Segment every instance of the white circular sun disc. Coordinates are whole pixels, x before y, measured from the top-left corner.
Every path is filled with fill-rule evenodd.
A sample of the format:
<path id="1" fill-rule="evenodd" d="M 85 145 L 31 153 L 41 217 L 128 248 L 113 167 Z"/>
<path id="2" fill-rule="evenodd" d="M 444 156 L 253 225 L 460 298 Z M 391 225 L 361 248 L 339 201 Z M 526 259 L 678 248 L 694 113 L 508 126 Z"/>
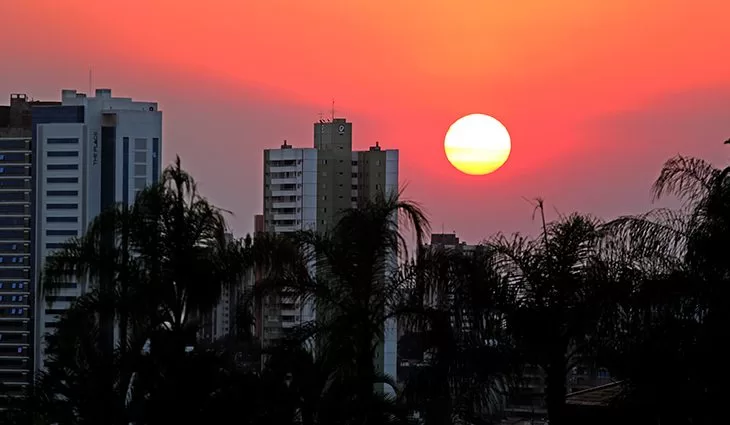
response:
<path id="1" fill-rule="evenodd" d="M 507 161 L 511 150 L 511 139 L 506 127 L 494 118 L 483 114 L 472 114 L 463 117 L 453 123 L 447 131 L 444 143 L 444 147 L 447 158 L 454 167 L 466 174 L 473 175 L 484 175 L 495 171 Z"/>

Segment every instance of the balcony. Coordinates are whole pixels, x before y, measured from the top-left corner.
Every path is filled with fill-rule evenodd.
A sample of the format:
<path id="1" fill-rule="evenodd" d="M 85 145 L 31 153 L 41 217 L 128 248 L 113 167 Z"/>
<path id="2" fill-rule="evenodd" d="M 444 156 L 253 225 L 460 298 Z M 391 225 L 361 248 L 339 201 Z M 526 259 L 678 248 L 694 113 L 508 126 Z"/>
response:
<path id="1" fill-rule="evenodd" d="M 275 213 L 277 214 L 273 214 L 273 220 L 279 221 L 280 220 L 296 220 L 299 218 L 300 214 L 296 213 Z"/>
<path id="2" fill-rule="evenodd" d="M 294 196 L 301 195 L 301 189 L 280 190 L 276 189 L 278 190 L 272 190 L 271 192 L 272 196 Z"/>
<path id="3" fill-rule="evenodd" d="M 270 173 L 292 172 L 296 172 L 299 171 L 299 167 L 296 166 L 298 165 L 278 166 L 274 166 L 270 165 L 269 170 Z"/>
<path id="4" fill-rule="evenodd" d="M 272 208 L 277 209 L 292 208 L 296 208 L 298 203 L 294 202 L 273 202 L 272 204 Z"/>
<path id="5" fill-rule="evenodd" d="M 297 177 L 288 177 L 286 178 L 273 178 L 270 180 L 270 184 L 274 185 L 279 184 L 295 184 L 299 181 Z"/>
<path id="6" fill-rule="evenodd" d="M 274 232 L 281 233 L 291 232 L 295 232 L 301 230 L 301 226 L 295 225 L 290 225 L 284 226 L 282 225 L 276 226 L 277 225 L 273 226 Z"/>

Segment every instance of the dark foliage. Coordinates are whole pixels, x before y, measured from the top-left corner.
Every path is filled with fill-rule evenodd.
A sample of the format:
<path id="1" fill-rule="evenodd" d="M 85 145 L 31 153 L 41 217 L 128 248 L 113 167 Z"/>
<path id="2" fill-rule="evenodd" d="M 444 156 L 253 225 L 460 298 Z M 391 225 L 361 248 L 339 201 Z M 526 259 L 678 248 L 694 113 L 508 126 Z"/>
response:
<path id="1" fill-rule="evenodd" d="M 600 408 L 598 415 L 622 418 L 620 422 L 675 424 L 721 423 L 729 373 L 724 366 L 724 344 L 730 323 L 730 169 L 719 170 L 699 159 L 678 157 L 668 160 L 654 186 L 654 196 L 677 195 L 684 203 L 679 211 L 664 210 L 603 222 L 586 215 L 572 214 L 547 223 L 541 199 L 537 205 L 543 231 L 536 237 L 499 235 L 475 247 L 434 247 L 421 244 L 430 227 L 422 209 L 398 195 L 382 196 L 342 212 L 335 227 L 326 232 L 303 232 L 287 235 L 262 234 L 238 240 L 226 236 L 225 213 L 199 195 L 194 180 L 182 169 L 179 159 L 164 171 L 162 182 L 142 192 L 131 207 L 117 206 L 101 213 L 82 236 L 47 258 L 41 281 L 45 293 L 59 292 L 70 279 L 85 284 L 84 293 L 61 318 L 56 331 L 48 336 L 43 370 L 25 396 L 9 399 L 0 413 L 0 424 L 85 425 L 239 424 L 366 425 L 421 423 L 427 425 L 500 423 L 537 375 L 544 381 L 544 391 L 536 394 L 552 425 L 576 423 L 568 401 L 577 369 L 607 370 L 620 387 L 619 395 Z M 293 299 L 311 318 L 293 327 L 274 344 L 262 347 L 260 336 L 264 308 L 285 298 Z M 200 331 L 203 320 L 216 306 L 223 290 L 238 294 L 229 337 L 219 341 L 202 340 Z M 383 366 L 384 346 L 400 335 L 399 374 Z M 244 276 L 255 276 L 255 287 L 243 286 Z M 416 249 L 409 252 L 408 232 L 414 236 Z"/>

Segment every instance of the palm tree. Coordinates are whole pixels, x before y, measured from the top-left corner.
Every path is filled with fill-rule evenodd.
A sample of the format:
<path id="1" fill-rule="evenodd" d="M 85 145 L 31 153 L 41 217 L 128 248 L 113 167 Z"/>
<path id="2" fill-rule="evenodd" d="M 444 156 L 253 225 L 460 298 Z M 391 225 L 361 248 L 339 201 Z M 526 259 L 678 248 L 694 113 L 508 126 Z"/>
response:
<path id="1" fill-rule="evenodd" d="M 197 192 L 195 181 L 181 168 L 180 158 L 164 171 L 161 182 L 141 192 L 132 207 L 116 206 L 102 213 L 92 222 L 84 236 L 69 241 L 63 248 L 47 258 L 43 275 L 43 285 L 47 293 L 55 292 L 60 284 L 70 279 L 89 282 L 95 303 L 79 303 L 73 310 L 74 314 L 85 314 L 98 318 L 99 349 L 106 364 L 94 364 L 90 374 L 102 380 L 96 387 L 98 403 L 107 418 L 98 423 L 125 423 L 124 415 L 118 414 L 125 406 L 126 391 L 120 393 L 119 388 L 128 389 L 135 371 L 130 367 L 122 367 L 114 363 L 115 352 L 122 358 L 138 356 L 144 345 L 151 343 L 155 359 L 169 358 L 170 370 L 154 370 L 171 378 L 177 363 L 185 361 L 185 347 L 195 342 L 195 318 L 211 309 L 217 301 L 222 286 L 238 283 L 248 264 L 248 254 L 237 243 L 226 238 L 223 212 L 212 205 Z M 71 353 L 57 362 L 61 368 L 75 356 Z M 75 333 L 76 338 L 88 338 L 88 334 Z M 115 370 L 121 370 L 123 374 L 115 378 Z M 74 334 L 72 328 L 63 332 Z M 115 322 L 117 341 L 115 345 Z"/>
<path id="2" fill-rule="evenodd" d="M 545 398 L 550 424 L 561 425 L 567 420 L 564 412 L 568 373 L 576 366 L 584 362 L 590 342 L 603 310 L 606 285 L 597 249 L 601 234 L 598 221 L 590 217 L 575 214 L 561 218 L 556 222 L 548 224 L 543 220 L 543 231 L 539 238 L 533 239 L 517 236 L 511 239 L 500 237 L 491 244 L 500 256 L 499 268 L 508 281 L 511 299 L 506 308 L 507 325 L 514 336 L 517 348 L 522 353 L 526 364 L 540 367 L 546 381 Z M 542 201 L 537 206 L 542 212 Z"/>
<path id="3" fill-rule="evenodd" d="M 730 168 L 718 169 L 701 159 L 676 156 L 665 163 L 653 187 L 654 199 L 675 194 L 683 203 L 679 210 L 658 209 L 640 216 L 622 217 L 606 225 L 613 239 L 620 240 L 633 257 L 653 265 L 645 284 L 635 289 L 634 298 L 643 302 L 632 309 L 639 316 L 625 345 L 614 348 L 619 365 L 626 364 L 633 358 L 634 363 L 643 367 L 618 369 L 624 378 L 627 393 L 644 406 L 643 412 L 655 419 L 686 422 L 719 420 L 723 414 L 717 404 L 725 392 L 721 383 L 730 377 L 725 368 L 717 367 L 722 361 L 720 343 L 727 335 L 727 326 L 730 322 L 730 310 L 728 305 L 730 269 L 726 251 L 730 238 Z M 673 370 L 671 380 L 666 379 L 666 367 Z M 651 361 L 636 361 L 647 359 L 646 352 L 651 354 Z"/>
<path id="4" fill-rule="evenodd" d="M 504 325 L 503 299 L 505 284 L 497 269 L 495 251 L 481 245 L 473 252 L 465 252 L 459 249 L 428 248 L 420 250 L 417 257 L 404 271 L 407 298 L 399 310 L 401 319 L 418 341 L 423 362 L 412 369 L 405 380 L 403 396 L 408 405 L 419 413 L 426 424 L 474 423 L 489 417 L 499 415 L 503 410 L 503 401 L 509 390 L 518 371 L 511 339 Z"/>
<path id="5" fill-rule="evenodd" d="M 302 342 L 316 339 L 316 357 L 321 369 L 327 373 L 325 398 L 337 400 L 341 409 L 347 403 L 349 414 L 348 423 L 382 423 L 383 396 L 374 392 L 374 386 L 390 380 L 375 363 L 376 354 L 384 339 L 386 321 L 393 316 L 396 292 L 398 288 L 396 260 L 407 252 L 407 241 L 404 235 L 404 228 L 411 229 L 419 245 L 429 226 L 425 216 L 416 204 L 402 200 L 399 194 L 388 196 L 381 194 L 373 200 L 342 212 L 336 225 L 330 233 L 304 232 L 295 236 L 294 239 L 304 258 L 298 264 L 309 266 L 310 272 L 284 273 L 272 276 L 267 282 L 262 282 L 262 291 L 296 291 L 304 302 L 311 302 L 317 314 L 316 322 L 302 324 L 292 337 Z"/>

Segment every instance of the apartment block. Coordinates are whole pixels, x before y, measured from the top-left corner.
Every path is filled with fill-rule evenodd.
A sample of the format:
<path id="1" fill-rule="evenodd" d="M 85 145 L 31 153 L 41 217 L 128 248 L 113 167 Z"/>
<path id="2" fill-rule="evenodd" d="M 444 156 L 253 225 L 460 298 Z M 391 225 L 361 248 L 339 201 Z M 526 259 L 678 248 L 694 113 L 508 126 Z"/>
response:
<path id="1" fill-rule="evenodd" d="M 0 106 L 0 384 L 3 388 L 0 396 L 16 396 L 22 394 L 24 388 L 32 382 L 33 373 L 34 308 L 34 283 L 31 278 L 33 261 L 32 242 L 32 220 L 34 201 L 34 190 L 32 176 L 32 129 L 31 108 L 35 106 L 55 104 L 60 102 L 42 102 L 30 100 L 25 94 L 11 94 L 9 106 Z M 9 400 L 1 399 L 0 408 Z"/>
<path id="2" fill-rule="evenodd" d="M 398 150 L 382 150 L 378 143 L 364 151 L 353 151 L 353 125 L 344 118 L 335 118 L 314 123 L 313 148 L 295 148 L 286 142 L 278 149 L 264 150 L 263 230 L 268 232 L 283 233 L 305 230 L 328 232 L 334 227 L 339 213 L 381 193 L 388 194 L 398 190 Z M 295 297 L 284 294 L 278 296 L 268 296 L 259 308 L 260 334 L 263 346 L 270 345 L 285 335 L 288 330 L 302 323 L 316 319 L 317 313 L 311 306 L 301 302 Z M 378 351 L 377 363 L 383 372 L 395 377 L 396 367 L 397 324 L 392 320 L 385 324 L 386 332 L 383 346 Z M 394 254 L 389 266 L 392 270 L 398 265 Z"/>

